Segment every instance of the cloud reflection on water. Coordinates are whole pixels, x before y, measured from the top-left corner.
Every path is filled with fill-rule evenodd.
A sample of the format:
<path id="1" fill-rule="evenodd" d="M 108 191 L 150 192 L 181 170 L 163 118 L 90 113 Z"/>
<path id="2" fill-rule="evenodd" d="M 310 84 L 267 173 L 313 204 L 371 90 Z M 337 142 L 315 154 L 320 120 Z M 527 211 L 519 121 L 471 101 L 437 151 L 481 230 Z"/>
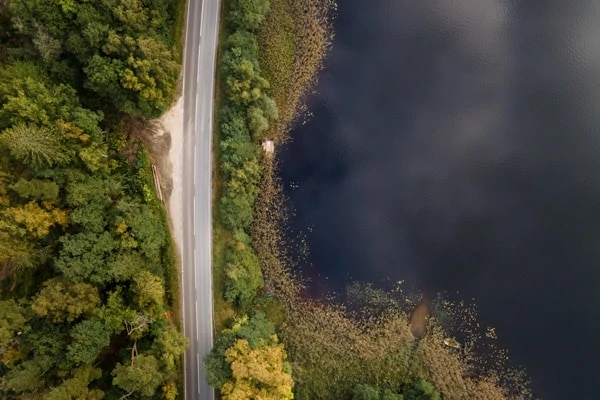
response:
<path id="1" fill-rule="evenodd" d="M 313 103 L 314 120 L 294 133 L 295 142 L 284 155 L 283 179 L 299 183 L 300 189 L 289 193 L 299 216 L 294 220 L 299 228 L 315 226 L 309 238 L 315 266 L 335 280 L 347 275 L 366 280 L 403 279 L 425 290 L 460 290 L 466 298 L 477 297 L 485 323 L 494 323 L 503 342 L 519 362 L 525 362 L 545 399 L 592 398 L 593 358 L 600 357 L 600 350 L 589 349 L 598 328 L 600 265 L 600 131 L 600 6 L 598 2 L 466 0 L 379 1 L 347 0 L 340 4 L 336 41 Z"/>

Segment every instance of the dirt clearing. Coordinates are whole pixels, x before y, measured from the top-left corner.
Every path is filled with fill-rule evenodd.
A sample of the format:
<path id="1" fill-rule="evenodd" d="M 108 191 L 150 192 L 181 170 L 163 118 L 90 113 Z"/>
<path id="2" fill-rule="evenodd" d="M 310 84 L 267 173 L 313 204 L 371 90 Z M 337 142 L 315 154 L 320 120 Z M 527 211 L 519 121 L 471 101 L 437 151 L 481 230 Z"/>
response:
<path id="1" fill-rule="evenodd" d="M 175 103 L 161 118 L 151 121 L 149 130 L 144 137 L 144 141 L 151 155 L 152 160 L 158 171 L 161 190 L 167 209 L 176 246 L 179 254 L 181 240 L 182 214 L 181 209 L 182 161 L 183 113 L 183 99 L 181 95 Z"/>

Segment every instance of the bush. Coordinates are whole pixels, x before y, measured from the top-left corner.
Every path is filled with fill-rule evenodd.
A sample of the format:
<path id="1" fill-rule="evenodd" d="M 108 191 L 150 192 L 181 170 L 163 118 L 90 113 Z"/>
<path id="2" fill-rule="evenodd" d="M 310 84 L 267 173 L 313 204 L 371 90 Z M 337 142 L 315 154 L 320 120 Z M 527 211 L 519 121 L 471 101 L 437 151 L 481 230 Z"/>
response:
<path id="1" fill-rule="evenodd" d="M 252 30 L 257 29 L 260 24 L 264 19 L 270 8 L 270 0 L 233 0 L 231 3 L 231 8 L 228 17 L 228 21 L 236 28 L 241 29 Z"/>
<path id="2" fill-rule="evenodd" d="M 417 380 L 412 382 L 410 386 L 403 391 L 404 399 L 407 400 L 441 400 L 441 395 L 431 383 L 426 381 L 422 379 Z"/>
<path id="3" fill-rule="evenodd" d="M 249 238 L 247 239 L 238 240 L 241 235 L 248 237 L 242 232 L 228 244 L 225 257 L 226 261 L 225 273 L 227 278 L 225 292 L 225 297 L 228 301 L 237 303 L 242 309 L 248 306 L 259 290 L 264 284 L 263 278 L 258 257 L 250 244 Z"/>

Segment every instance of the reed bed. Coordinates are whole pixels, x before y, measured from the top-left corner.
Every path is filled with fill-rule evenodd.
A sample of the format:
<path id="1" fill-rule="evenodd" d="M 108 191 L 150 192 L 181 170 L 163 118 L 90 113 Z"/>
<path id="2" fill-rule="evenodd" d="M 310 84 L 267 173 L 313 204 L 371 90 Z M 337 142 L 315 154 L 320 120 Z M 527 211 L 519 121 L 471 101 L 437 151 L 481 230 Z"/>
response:
<path id="1" fill-rule="evenodd" d="M 288 133 L 295 123 L 307 115 L 305 102 L 308 95 L 314 91 L 318 75 L 322 68 L 324 58 L 331 46 L 333 37 L 332 22 L 336 5 L 332 0 L 271 0 L 271 9 L 258 33 L 260 53 L 260 64 L 266 78 L 270 82 L 271 92 L 278 106 L 279 116 L 278 120 L 270 129 L 269 136 L 279 144 L 289 139 Z"/>

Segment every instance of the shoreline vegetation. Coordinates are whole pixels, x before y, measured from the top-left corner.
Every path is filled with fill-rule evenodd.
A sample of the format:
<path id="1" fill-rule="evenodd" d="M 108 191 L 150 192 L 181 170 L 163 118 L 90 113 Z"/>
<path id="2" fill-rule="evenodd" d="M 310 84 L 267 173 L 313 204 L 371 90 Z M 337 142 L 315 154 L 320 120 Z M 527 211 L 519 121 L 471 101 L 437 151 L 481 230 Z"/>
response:
<path id="1" fill-rule="evenodd" d="M 216 342 L 212 351 L 205 359 L 208 382 L 217 389 L 224 400 L 242 398 L 356 400 L 474 399 L 489 400 L 532 398 L 527 379 L 521 370 L 511 368 L 505 352 L 495 346 L 493 329 L 481 332 L 474 307 L 450 302 L 439 296 L 430 300 L 424 308 L 421 296 L 404 292 L 401 286 L 387 292 L 367 284 L 352 284 L 342 298 L 311 299 L 306 296 L 306 283 L 295 269 L 290 243 L 287 237 L 289 209 L 277 173 L 277 159 L 261 153 L 261 140 L 270 139 L 277 145 L 288 141 L 290 129 L 308 115 L 304 102 L 312 92 L 333 38 L 332 21 L 337 6 L 328 0 L 225 0 L 223 4 L 217 99 L 215 201 L 214 254 Z M 409 322 L 412 313 L 414 319 L 426 318 L 418 323 L 420 340 L 415 338 Z M 459 350 L 443 343 L 458 343 L 448 337 L 458 337 L 462 343 Z M 420 316 L 413 314 L 414 309 L 428 310 Z"/>
<path id="2" fill-rule="evenodd" d="M 149 120 L 162 114 L 175 98 L 181 63 L 185 0 L 127 1 L 100 0 L 91 2 L 18 0 L 0 0 L 0 397 L 4 399 L 90 399 L 183 398 L 182 356 L 188 341 L 181 333 L 179 280 L 174 249 L 165 208 L 155 193 L 151 157 L 144 144 L 151 126 Z"/>

